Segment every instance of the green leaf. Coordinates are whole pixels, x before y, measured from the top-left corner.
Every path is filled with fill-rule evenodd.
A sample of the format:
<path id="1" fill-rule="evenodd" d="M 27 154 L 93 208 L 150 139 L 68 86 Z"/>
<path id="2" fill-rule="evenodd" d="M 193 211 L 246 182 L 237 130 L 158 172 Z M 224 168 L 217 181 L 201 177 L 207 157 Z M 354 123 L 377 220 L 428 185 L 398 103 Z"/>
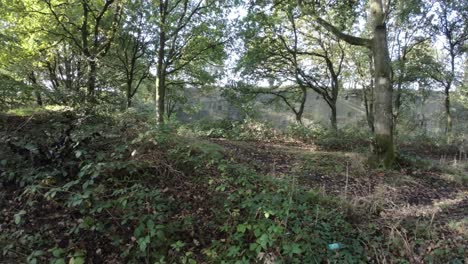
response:
<path id="1" fill-rule="evenodd" d="M 52 263 L 57 264 L 66 264 L 66 262 L 64 258 L 60 258 L 58 259 L 57 259 Z"/>
<path id="2" fill-rule="evenodd" d="M 294 254 L 301 254 L 302 252 L 301 248 L 300 250 L 300 245 L 296 243 L 293 243 L 291 247 L 292 247 L 291 253 L 292 252 Z"/>
<path id="3" fill-rule="evenodd" d="M 61 248 L 53 248 L 52 251 L 51 250 L 53 256 L 57 258 L 61 257 L 65 252 L 65 250 Z"/>
<path id="4" fill-rule="evenodd" d="M 139 245 L 140 251 L 144 252 L 146 250 L 147 246 L 150 242 L 150 236 L 146 236 L 144 237 L 143 237 L 137 240 L 137 242 Z"/>
<path id="5" fill-rule="evenodd" d="M 85 259 L 82 257 L 72 257 L 69 262 L 69 264 L 83 264 L 85 263 Z"/>
<path id="6" fill-rule="evenodd" d="M 22 217 L 22 216 L 26 214 L 26 211 L 24 210 L 19 211 L 17 214 L 14 215 L 14 221 L 16 225 L 19 225 L 21 223 Z"/>
<path id="7" fill-rule="evenodd" d="M 238 252 L 239 254 L 240 248 L 239 246 L 232 246 L 230 247 L 229 247 L 227 256 L 232 257 L 233 257 L 237 256 Z"/>
<path id="8" fill-rule="evenodd" d="M 246 229 L 247 229 L 247 225 L 243 224 L 239 224 L 237 227 L 237 232 L 241 233 L 245 233 Z"/>

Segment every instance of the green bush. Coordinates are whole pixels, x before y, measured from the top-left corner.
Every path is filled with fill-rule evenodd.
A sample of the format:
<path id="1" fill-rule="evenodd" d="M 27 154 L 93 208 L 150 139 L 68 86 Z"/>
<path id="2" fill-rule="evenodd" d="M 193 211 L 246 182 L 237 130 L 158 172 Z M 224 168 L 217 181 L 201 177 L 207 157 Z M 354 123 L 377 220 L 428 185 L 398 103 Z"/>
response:
<path id="1" fill-rule="evenodd" d="M 287 130 L 286 131 L 286 135 L 292 139 L 297 140 L 308 143 L 313 143 L 316 139 L 321 137 L 327 133 L 327 129 L 325 127 L 318 123 L 313 123 L 307 126 L 299 124 L 295 124 L 288 126 Z"/>
<path id="2" fill-rule="evenodd" d="M 179 134 L 191 134 L 198 137 L 219 138 L 223 138 L 237 140 L 274 140 L 280 138 L 281 133 L 268 124 L 251 119 L 247 119 L 242 121 L 230 120 L 201 120 L 189 125 L 183 126 L 179 129 Z"/>

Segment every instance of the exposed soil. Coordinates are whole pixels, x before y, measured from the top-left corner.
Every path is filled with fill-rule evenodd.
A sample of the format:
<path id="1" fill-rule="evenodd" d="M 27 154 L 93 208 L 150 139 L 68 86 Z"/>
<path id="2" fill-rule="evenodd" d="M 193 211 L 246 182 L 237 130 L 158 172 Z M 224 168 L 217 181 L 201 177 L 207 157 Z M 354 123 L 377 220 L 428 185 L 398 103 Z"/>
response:
<path id="1" fill-rule="evenodd" d="M 466 184 L 449 179 L 444 173 L 435 169 L 422 171 L 411 168 L 403 168 L 399 171 L 390 171 L 386 172 L 362 167 L 362 163 L 365 157 L 358 153 L 325 152 L 318 150 L 315 146 L 302 144 L 298 145 L 262 142 L 242 142 L 217 139 L 212 141 L 222 146 L 230 152 L 232 156 L 240 162 L 249 163 L 259 172 L 274 176 L 289 175 L 299 175 L 301 184 L 328 194 L 345 197 L 349 201 L 356 204 L 365 203 L 378 203 L 376 210 L 379 216 L 377 220 L 391 220 L 407 218 L 426 218 L 435 223 L 445 225 L 453 221 L 457 221 L 468 218 L 468 188 Z M 434 153 L 428 152 L 428 158 L 434 157 Z M 308 156 L 314 156 L 311 160 Z"/>

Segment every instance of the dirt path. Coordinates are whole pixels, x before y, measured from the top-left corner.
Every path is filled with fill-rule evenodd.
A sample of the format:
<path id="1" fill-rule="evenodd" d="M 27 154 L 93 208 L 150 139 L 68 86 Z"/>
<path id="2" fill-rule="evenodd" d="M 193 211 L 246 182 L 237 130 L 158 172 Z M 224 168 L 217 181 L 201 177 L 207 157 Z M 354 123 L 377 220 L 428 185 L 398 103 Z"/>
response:
<path id="1" fill-rule="evenodd" d="M 375 213 L 376 219 L 388 221 L 399 221 L 405 219 L 427 219 L 433 223 L 447 225 L 461 220 L 465 229 L 468 224 L 468 187 L 465 183 L 455 180 L 452 175 L 445 172 L 434 170 L 423 171 L 412 168 L 406 168 L 399 171 L 386 172 L 377 170 L 371 170 L 363 165 L 365 158 L 362 153 L 326 152 L 317 150 L 314 146 L 308 145 L 259 142 L 248 142 L 214 139 L 210 141 L 222 146 L 239 162 L 249 164 L 260 173 L 281 177 L 295 175 L 299 176 L 300 183 L 329 195 L 335 195 L 344 197 L 354 205 L 366 207 L 367 212 Z"/>

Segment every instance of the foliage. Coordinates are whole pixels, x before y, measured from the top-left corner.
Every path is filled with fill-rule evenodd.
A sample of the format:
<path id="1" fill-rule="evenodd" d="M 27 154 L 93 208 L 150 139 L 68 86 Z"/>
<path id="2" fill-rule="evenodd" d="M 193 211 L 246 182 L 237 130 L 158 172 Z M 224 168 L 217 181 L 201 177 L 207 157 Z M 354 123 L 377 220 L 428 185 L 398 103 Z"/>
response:
<path id="1" fill-rule="evenodd" d="M 180 0 L 137 1 L 133 0 L 68 1 L 52 0 L 0 0 L 0 206 L 0 260 L 6 263 L 262 263 L 463 263 L 466 249 L 465 193 L 467 180 L 466 145 L 466 88 L 461 74 L 467 37 L 465 3 L 438 0 L 427 3 L 421 0 L 401 1 L 328 1 L 262 0 L 258 1 Z M 381 134 L 373 137 L 360 122 L 338 129 L 336 125 L 340 90 L 351 88 L 354 83 L 362 86 L 369 129 Z M 177 119 L 184 113 L 192 120 L 197 105 L 203 103 L 204 90 L 214 91 L 240 112 L 242 120 L 216 120 L 211 116 L 191 124 Z M 445 88 L 446 122 L 451 144 L 439 133 L 428 133 L 424 106 L 429 106 L 429 90 Z M 294 112 L 297 123 L 282 131 L 258 118 L 257 103 L 274 103 Z M 302 116 L 311 110 L 306 103 L 312 89 L 330 106 L 332 130 L 317 123 L 303 124 Z M 364 161 L 370 149 L 393 158 L 390 138 L 395 135 L 398 149 L 397 165 L 384 170 L 369 168 Z M 370 25 L 354 27 L 369 17 L 378 26 L 371 30 L 383 35 L 367 39 Z M 369 48 L 372 54 L 347 45 L 341 40 Z M 359 112 L 363 108 L 350 100 L 348 106 Z M 396 88 L 392 110 L 390 81 Z M 362 11 L 368 3 L 373 11 L 368 16 Z M 451 132 L 452 121 L 459 123 Z M 392 75 L 388 65 L 392 57 Z"/>
<path id="2" fill-rule="evenodd" d="M 325 150 L 330 150 L 361 151 L 366 149 L 371 143 L 371 135 L 354 126 L 348 126 L 341 128 L 336 131 L 331 129 L 328 129 L 318 124 L 313 123 L 307 126 L 301 125 L 294 125 L 289 127 L 285 134 L 293 139 L 308 143 L 312 143 Z"/>
<path id="3" fill-rule="evenodd" d="M 21 186 L 18 198 L 8 197 L 8 201 L 21 208 L 12 217 L 6 233 L 1 234 L 4 258 L 17 258 L 16 251 L 27 255 L 30 261 L 52 260 L 58 263 L 74 258 L 78 261 L 96 259 L 104 256 L 137 261 L 149 260 L 167 262 L 201 259 L 210 259 L 214 261 L 240 259 L 250 262 L 260 256 L 278 255 L 286 261 L 293 259 L 342 259 L 363 254 L 359 243 L 352 239 L 353 232 L 343 215 L 325 213 L 335 203 L 299 188 L 294 183 L 278 182 L 258 175 L 246 167 L 225 161 L 220 146 L 202 142 L 196 143 L 174 135 L 170 127 L 151 129 L 139 133 L 104 116 L 84 119 L 69 112 L 54 112 L 34 117 L 26 126 L 35 128 L 18 136 L 2 135 L 6 139 L 0 155 L 2 162 L 1 177 L 3 186 Z M 351 246 L 338 255 L 326 249 L 327 242 L 341 241 Z M 40 224 L 40 207 L 47 218 L 57 217 L 58 226 Z M 39 130 L 47 127 L 41 141 L 32 140 Z M 135 136 L 134 140 L 123 139 L 115 132 L 123 130 L 130 137 Z M 70 215 L 71 219 L 51 213 L 60 209 Z M 194 228 L 200 225 L 211 233 L 205 234 Z M 64 233 L 72 243 L 59 242 Z M 200 191 L 209 189 L 209 194 L 196 198 Z M 121 248 L 119 255 L 112 252 L 112 248 Z M 99 236 L 91 242 L 82 240 Z M 206 208 L 193 211 L 193 206 Z M 74 122 L 80 122 L 80 126 L 73 126 Z M 33 222 L 35 227 L 26 229 Z M 307 232 L 315 236 L 303 236 Z"/>
<path id="4" fill-rule="evenodd" d="M 249 263 L 255 259 L 285 263 L 321 262 L 326 259 L 335 261 L 356 262 L 363 261 L 362 257 L 363 249 L 357 240 L 353 238 L 357 235 L 341 213 L 327 213 L 329 207 L 338 205 L 331 197 L 322 197 L 313 192 L 308 192 L 300 188 L 294 178 L 289 182 L 277 182 L 261 176 L 255 176 L 254 172 L 242 167 L 234 166 L 226 166 L 223 170 L 224 175 L 236 175 L 236 177 L 229 177 L 216 188 L 227 191 L 228 195 L 224 203 L 224 214 L 220 217 L 224 224 L 220 228 L 224 233 L 229 234 L 228 238 L 213 242 L 213 247 L 203 252 L 214 260 L 235 261 L 239 263 Z M 347 246 L 341 251 L 337 253 L 327 249 L 327 244 L 338 241 Z"/>
<path id="5" fill-rule="evenodd" d="M 16 80 L 10 76 L 5 74 L 0 73 L 0 110 L 4 111 L 8 109 L 23 107 L 32 105 L 35 99 L 34 96 L 34 92 L 37 88 Z"/>
<path id="6" fill-rule="evenodd" d="M 321 137 L 327 133 L 326 128 L 318 123 L 314 123 L 307 125 L 303 125 L 297 124 L 291 125 L 287 128 L 286 135 L 292 138 L 292 139 L 299 140 L 306 143 L 310 143 L 314 142 L 317 138 Z"/>
<path id="7" fill-rule="evenodd" d="M 358 151 L 368 150 L 373 139 L 371 135 L 367 131 L 363 131 L 352 126 L 337 130 L 337 132 L 333 131 L 328 131 L 321 137 L 316 140 L 315 143 L 322 148 L 328 150 L 335 150 Z"/>
<path id="8" fill-rule="evenodd" d="M 248 118 L 242 121 L 228 120 L 217 120 L 213 121 L 205 120 L 198 121 L 192 124 L 183 126 L 178 130 L 180 134 L 192 133 L 196 136 L 215 138 L 225 138 L 229 139 L 253 141 L 254 140 L 273 140 L 281 138 L 281 133 L 275 129 L 271 125 Z"/>
<path id="9" fill-rule="evenodd" d="M 1 117 L 0 179 L 2 186 L 0 205 L 8 210 L 3 211 L 4 219 L 0 241 L 2 258 L 7 260 L 21 260 L 29 262 L 78 263 L 109 260 L 126 262 L 175 263 L 223 262 L 250 263 L 257 261 L 274 261 L 280 263 L 304 263 L 330 261 L 352 263 L 362 263 L 384 255 L 392 259 L 404 258 L 408 253 L 398 253 L 403 247 L 399 237 L 386 241 L 384 249 L 378 247 L 385 235 L 374 227 L 355 226 L 350 205 L 340 199 L 311 190 L 299 182 L 302 173 L 340 174 L 349 163 L 351 175 L 364 172 L 349 156 L 309 153 L 297 169 L 298 176 L 280 179 L 260 175 L 247 165 L 235 163 L 220 146 L 207 141 L 175 134 L 183 128 L 176 124 L 160 126 L 147 122 L 147 114 L 136 115 L 133 110 L 115 115 L 82 112 L 56 108 L 21 117 L 11 114 Z M 441 244 L 439 250 L 425 256 L 429 260 L 453 260 L 459 250 L 451 244 Z M 249 130 L 247 124 L 235 124 L 241 127 L 239 136 L 264 139 L 265 132 Z M 227 136 L 236 131 L 233 123 L 225 121 L 217 124 L 224 131 L 220 136 Z M 313 134 L 317 139 L 328 136 L 326 132 Z M 339 243 L 339 249 L 328 249 L 332 243 Z M 308 136 L 304 128 L 293 128 Z M 407 243 L 425 243 L 412 240 Z"/>

